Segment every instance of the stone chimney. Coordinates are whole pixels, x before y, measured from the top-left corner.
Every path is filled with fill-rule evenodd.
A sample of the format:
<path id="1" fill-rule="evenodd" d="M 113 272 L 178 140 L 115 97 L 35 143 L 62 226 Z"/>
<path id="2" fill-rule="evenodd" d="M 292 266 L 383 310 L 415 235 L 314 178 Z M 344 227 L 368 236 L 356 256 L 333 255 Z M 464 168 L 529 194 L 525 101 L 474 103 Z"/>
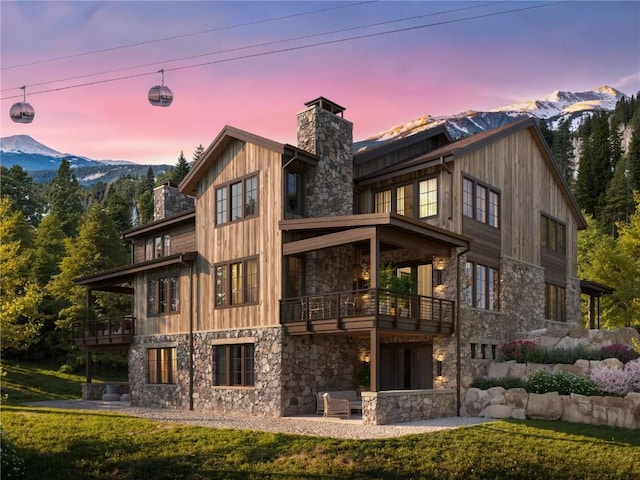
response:
<path id="1" fill-rule="evenodd" d="M 309 217 L 336 215 L 353 215 L 353 158 L 352 154 L 353 136 L 353 124 L 343 118 L 344 108 L 322 97 L 305 103 L 306 109 L 297 114 L 297 142 L 299 148 L 317 155 L 320 159 L 315 169 L 310 170 L 306 182 L 306 212 Z"/>
<path id="2" fill-rule="evenodd" d="M 194 199 L 180 192 L 177 185 L 174 182 L 168 181 L 160 186 L 155 188 L 153 192 L 154 198 L 154 221 L 160 220 L 177 214 L 186 211 L 194 209 Z"/>

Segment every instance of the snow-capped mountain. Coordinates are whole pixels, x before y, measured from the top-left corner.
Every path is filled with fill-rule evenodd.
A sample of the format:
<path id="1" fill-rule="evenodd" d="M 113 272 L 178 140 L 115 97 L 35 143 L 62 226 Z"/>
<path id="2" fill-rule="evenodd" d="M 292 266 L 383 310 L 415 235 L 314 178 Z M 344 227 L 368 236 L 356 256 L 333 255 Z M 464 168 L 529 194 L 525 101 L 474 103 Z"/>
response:
<path id="1" fill-rule="evenodd" d="M 61 153 L 39 142 L 27 135 L 16 135 L 0 138 L 0 163 L 3 167 L 10 168 L 14 165 L 18 165 L 30 174 L 35 183 L 48 183 L 55 175 L 63 159 L 67 160 L 74 171 L 80 184 L 89 185 L 100 181 L 108 183 L 123 175 L 130 174 L 136 176 L 145 174 L 150 165 L 143 165 L 124 160 L 94 160 L 90 158 L 67 153 Z M 155 175 L 171 167 L 167 165 L 156 165 L 151 167 Z"/>
<path id="2" fill-rule="evenodd" d="M 504 125 L 525 118 L 546 119 L 552 129 L 556 128 L 560 121 L 569 120 L 572 130 L 576 129 L 586 115 L 590 115 L 596 111 L 603 110 L 612 111 L 619 100 L 623 98 L 629 98 L 625 94 L 609 86 L 603 86 L 590 91 L 577 93 L 557 91 L 542 99 L 528 101 L 503 107 L 485 112 L 471 110 L 454 115 L 433 117 L 429 115 L 398 125 L 365 140 L 354 144 L 354 152 L 361 152 L 368 149 L 374 148 L 394 139 L 404 138 L 439 125 L 444 125 L 450 135 L 455 139 L 460 138 Z"/>

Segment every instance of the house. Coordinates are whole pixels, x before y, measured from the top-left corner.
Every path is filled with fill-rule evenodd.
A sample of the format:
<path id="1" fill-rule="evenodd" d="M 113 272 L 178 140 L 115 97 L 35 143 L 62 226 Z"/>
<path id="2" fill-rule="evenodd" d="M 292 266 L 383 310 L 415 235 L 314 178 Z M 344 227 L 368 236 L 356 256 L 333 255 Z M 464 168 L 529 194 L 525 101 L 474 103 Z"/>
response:
<path id="1" fill-rule="evenodd" d="M 79 326 L 75 342 L 86 347 L 88 355 L 113 347 L 129 351 L 129 388 L 135 405 L 283 416 L 315 412 L 317 391 L 356 389 L 356 371 L 369 367 L 371 384 L 362 393 L 364 422 L 376 424 L 456 415 L 464 389 L 498 352 L 498 346 L 520 332 L 552 325 L 579 325 L 580 282 L 577 278 L 576 235 L 586 224 L 534 121 L 524 120 L 454 142 L 442 126 L 354 153 L 352 126 L 340 105 L 319 96 L 298 113 L 297 146 L 283 144 L 228 126 L 223 129 L 178 187 L 168 184 L 156 189 L 156 220 L 124 233 L 133 250 L 131 265 L 75 280 L 92 292 L 102 290 L 134 295 L 132 316 L 116 320 L 88 320 Z"/>

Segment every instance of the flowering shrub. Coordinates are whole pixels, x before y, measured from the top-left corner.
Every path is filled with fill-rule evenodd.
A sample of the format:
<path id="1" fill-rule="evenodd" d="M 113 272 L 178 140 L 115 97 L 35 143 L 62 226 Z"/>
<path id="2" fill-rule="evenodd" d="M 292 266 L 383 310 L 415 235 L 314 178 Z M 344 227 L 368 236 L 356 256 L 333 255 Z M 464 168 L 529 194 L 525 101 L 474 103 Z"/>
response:
<path id="1" fill-rule="evenodd" d="M 630 361 L 638 358 L 638 354 L 629 346 L 622 344 L 613 344 L 601 348 L 602 359 L 611 358 L 616 358 L 623 363 L 627 363 Z"/>
<path id="2" fill-rule="evenodd" d="M 526 388 L 526 382 L 520 378 L 514 377 L 504 377 L 500 378 L 490 379 L 480 378 L 476 379 L 472 382 L 471 387 L 486 390 L 493 387 L 502 387 L 506 389 L 519 388 Z"/>
<path id="3" fill-rule="evenodd" d="M 500 350 L 504 361 L 514 360 L 518 363 L 527 363 L 539 347 L 534 341 L 526 340 L 518 340 L 506 343 L 500 346 Z"/>
<path id="4" fill-rule="evenodd" d="M 607 393 L 624 395 L 630 392 L 640 392 L 640 359 L 628 362 L 623 369 L 618 369 L 610 367 L 604 367 L 594 370 L 591 374 L 591 378 L 603 392 Z"/>
<path id="5" fill-rule="evenodd" d="M 586 395 L 597 395 L 601 392 L 595 382 L 590 378 L 561 371 L 551 372 L 547 372 L 543 370 L 537 370 L 532 374 L 527 383 L 527 391 L 531 393 L 536 393 L 540 394 L 550 392 L 557 392 L 562 395 L 567 395 L 571 393 Z"/>

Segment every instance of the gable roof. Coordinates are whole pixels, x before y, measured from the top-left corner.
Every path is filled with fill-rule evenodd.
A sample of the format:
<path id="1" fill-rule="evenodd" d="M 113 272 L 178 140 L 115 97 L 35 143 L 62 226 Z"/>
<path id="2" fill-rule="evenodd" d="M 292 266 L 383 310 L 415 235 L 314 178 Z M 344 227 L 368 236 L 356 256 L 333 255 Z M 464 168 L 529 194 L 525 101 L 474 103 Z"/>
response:
<path id="1" fill-rule="evenodd" d="M 182 193 L 193 196 L 195 195 L 198 182 L 206 172 L 215 162 L 219 156 L 234 140 L 238 140 L 257 145 L 291 158 L 296 157 L 301 160 L 311 163 L 317 162 L 318 157 L 310 153 L 288 144 L 282 144 L 258 135 L 227 125 L 221 131 L 205 151 L 200 158 L 192 167 L 189 172 L 181 182 L 178 188 Z"/>
<path id="2" fill-rule="evenodd" d="M 577 223 L 578 229 L 585 229 L 587 225 L 575 198 L 571 192 L 569 186 L 558 168 L 537 124 L 533 119 L 528 118 L 511 123 L 507 125 L 473 135 L 429 151 L 404 162 L 387 167 L 367 176 L 355 179 L 356 183 L 363 185 L 397 172 L 409 172 L 426 168 L 441 163 L 449 162 L 488 145 L 523 129 L 528 129 L 541 152 L 544 161 L 558 185 L 564 198 L 573 213 Z"/>

